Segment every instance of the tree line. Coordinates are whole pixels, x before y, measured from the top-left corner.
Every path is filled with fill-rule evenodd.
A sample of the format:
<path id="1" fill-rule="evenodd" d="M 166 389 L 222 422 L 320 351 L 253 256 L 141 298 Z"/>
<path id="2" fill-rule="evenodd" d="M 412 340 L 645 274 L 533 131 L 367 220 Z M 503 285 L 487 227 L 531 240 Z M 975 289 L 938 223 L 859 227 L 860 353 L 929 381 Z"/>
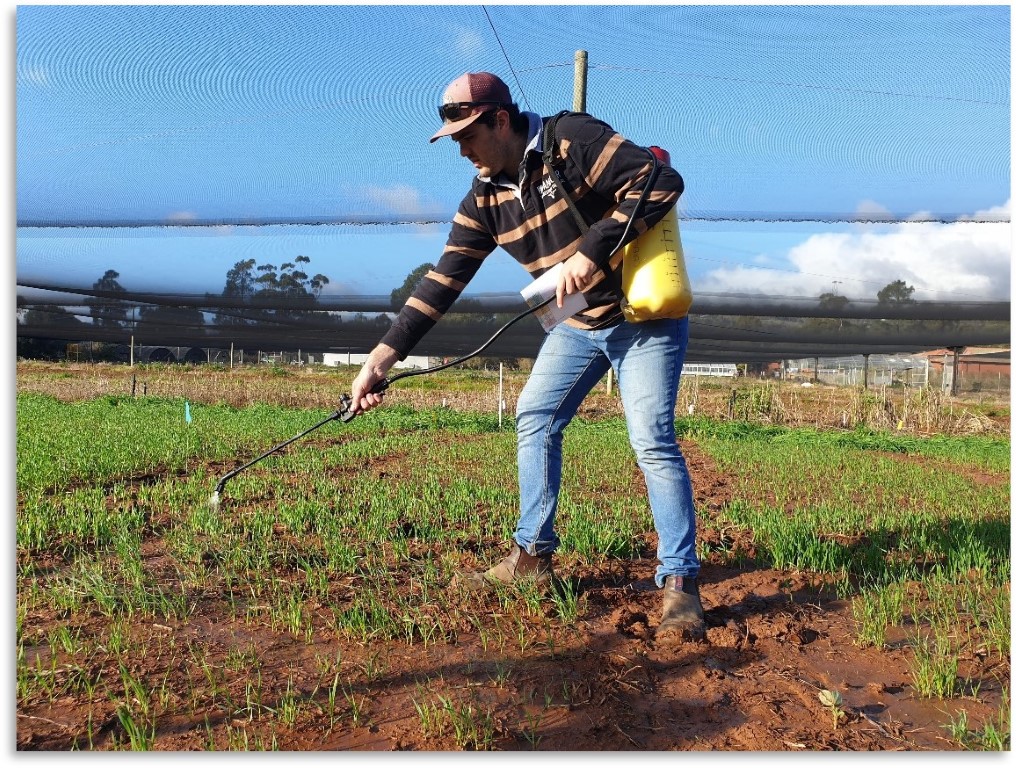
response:
<path id="1" fill-rule="evenodd" d="M 327 275 L 310 271 L 310 257 L 301 255 L 279 265 L 258 262 L 253 258 L 237 261 L 226 274 L 224 287 L 220 294 L 205 293 L 209 306 L 219 306 L 212 312 L 194 307 L 144 303 L 129 300 L 130 292 L 121 284 L 117 270 L 109 269 L 91 285 L 96 295 L 84 299 L 82 309 L 53 305 L 25 305 L 19 309 L 18 324 L 44 330 L 51 339 L 18 337 L 18 356 L 52 358 L 62 356 L 66 341 L 88 335 L 86 323 L 104 331 L 134 335 L 142 344 L 145 337 L 178 333 L 181 339 L 191 340 L 219 329 L 257 328 L 290 329 L 297 338 L 303 329 L 367 332 L 381 337 L 393 319 L 386 313 L 344 315 L 320 309 L 319 297 L 331 281 Z M 729 327 L 758 329 L 777 325 L 821 332 L 842 332 L 870 330 L 873 323 L 895 330 L 944 330 L 962 327 L 959 321 L 903 320 L 878 321 L 837 318 L 851 303 L 850 299 L 831 290 L 818 295 L 818 306 L 829 311 L 829 317 L 786 319 L 739 316 L 711 316 L 708 322 Z M 480 300 L 459 297 L 454 311 L 442 321 L 442 326 L 468 325 L 477 332 L 493 331 L 511 319 L 515 314 L 483 311 Z M 411 271 L 399 287 L 391 291 L 389 307 L 393 313 L 398 311 L 435 264 L 425 262 Z M 879 306 L 896 307 L 914 303 L 914 287 L 902 280 L 893 280 L 876 293 Z M 221 299 L 228 299 L 234 307 L 223 307 Z"/>

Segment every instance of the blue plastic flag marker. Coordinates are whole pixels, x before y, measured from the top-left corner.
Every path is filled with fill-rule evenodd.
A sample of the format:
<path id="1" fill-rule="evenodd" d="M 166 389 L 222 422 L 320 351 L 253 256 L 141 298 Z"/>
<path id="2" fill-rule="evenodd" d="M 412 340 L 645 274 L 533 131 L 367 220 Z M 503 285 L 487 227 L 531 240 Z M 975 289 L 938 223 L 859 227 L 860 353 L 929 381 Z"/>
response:
<path id="1" fill-rule="evenodd" d="M 185 400 L 185 421 L 189 424 L 193 421 L 191 416 L 189 402 Z"/>

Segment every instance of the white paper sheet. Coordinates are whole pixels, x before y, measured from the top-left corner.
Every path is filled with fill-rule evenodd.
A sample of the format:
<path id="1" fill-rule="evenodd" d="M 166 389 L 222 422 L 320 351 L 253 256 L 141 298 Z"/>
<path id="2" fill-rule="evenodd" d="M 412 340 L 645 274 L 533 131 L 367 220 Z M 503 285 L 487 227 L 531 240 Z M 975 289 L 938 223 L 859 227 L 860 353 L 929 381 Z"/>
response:
<path id="1" fill-rule="evenodd" d="M 538 319 L 545 331 L 549 331 L 562 321 L 581 311 L 587 307 L 588 303 L 585 297 L 581 292 L 565 295 L 562 308 L 557 306 L 556 298 L 547 305 L 534 313 Z M 521 293 L 527 304 L 531 307 L 536 306 L 545 300 L 556 295 L 558 276 L 563 266 L 563 261 L 549 270 L 524 288 Z"/>

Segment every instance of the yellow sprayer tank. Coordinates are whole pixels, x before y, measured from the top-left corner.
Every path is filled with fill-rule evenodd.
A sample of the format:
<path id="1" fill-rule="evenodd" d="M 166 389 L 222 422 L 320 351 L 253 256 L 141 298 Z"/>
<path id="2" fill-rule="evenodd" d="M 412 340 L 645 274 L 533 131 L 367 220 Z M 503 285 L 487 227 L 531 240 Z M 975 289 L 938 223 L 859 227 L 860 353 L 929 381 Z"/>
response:
<path id="1" fill-rule="evenodd" d="M 627 320 L 634 322 L 663 318 L 680 318 L 687 315 L 692 302 L 692 294 L 684 260 L 675 205 L 666 216 L 638 238 L 624 247 L 622 261 L 622 288 L 626 299 L 622 307 Z M 669 153 L 657 147 L 650 147 L 651 151 L 664 163 L 670 165 Z"/>

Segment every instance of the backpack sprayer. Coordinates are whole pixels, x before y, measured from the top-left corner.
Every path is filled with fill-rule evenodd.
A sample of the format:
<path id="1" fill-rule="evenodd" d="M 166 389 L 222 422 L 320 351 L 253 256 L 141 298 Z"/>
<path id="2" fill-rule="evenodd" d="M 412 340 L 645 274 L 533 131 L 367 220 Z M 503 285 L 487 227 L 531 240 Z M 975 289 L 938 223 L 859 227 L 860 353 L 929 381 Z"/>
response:
<path id="1" fill-rule="evenodd" d="M 665 318 L 680 318 L 686 316 L 692 303 L 692 294 L 685 264 L 675 205 L 663 218 L 647 231 L 624 247 L 622 254 L 622 289 L 625 299 L 621 304 L 627 321 L 634 322 Z M 653 145 L 649 150 L 657 161 L 670 166 L 670 156 L 666 150 Z"/>
<path id="2" fill-rule="evenodd" d="M 622 287 L 625 297 L 622 307 L 626 320 L 636 322 L 659 318 L 679 318 L 686 315 L 691 302 L 691 294 L 677 227 L 676 210 L 672 208 L 662 220 L 626 246 L 622 254 Z M 341 394 L 340 408 L 321 421 L 226 474 L 218 482 L 209 500 L 211 509 L 217 509 L 226 483 L 236 475 L 312 432 L 335 420 L 348 423 L 356 417 L 350 394 Z M 508 321 L 475 351 L 446 363 L 424 369 L 405 372 L 384 378 L 371 388 L 370 393 L 381 394 L 394 382 L 408 377 L 433 373 L 464 362 L 480 354 L 505 331 L 520 320 L 544 307 L 557 297 L 552 296 Z M 658 174 L 660 161 L 669 164 L 669 154 L 658 147 L 650 147 L 653 170 L 638 200 L 618 243 L 608 257 L 608 262 L 620 250 Z M 547 167 L 584 232 L 588 229 L 552 167 L 548 162 Z M 549 135 L 551 149 L 554 143 L 552 126 Z M 549 159 L 548 148 L 545 139 L 545 158 Z"/>

